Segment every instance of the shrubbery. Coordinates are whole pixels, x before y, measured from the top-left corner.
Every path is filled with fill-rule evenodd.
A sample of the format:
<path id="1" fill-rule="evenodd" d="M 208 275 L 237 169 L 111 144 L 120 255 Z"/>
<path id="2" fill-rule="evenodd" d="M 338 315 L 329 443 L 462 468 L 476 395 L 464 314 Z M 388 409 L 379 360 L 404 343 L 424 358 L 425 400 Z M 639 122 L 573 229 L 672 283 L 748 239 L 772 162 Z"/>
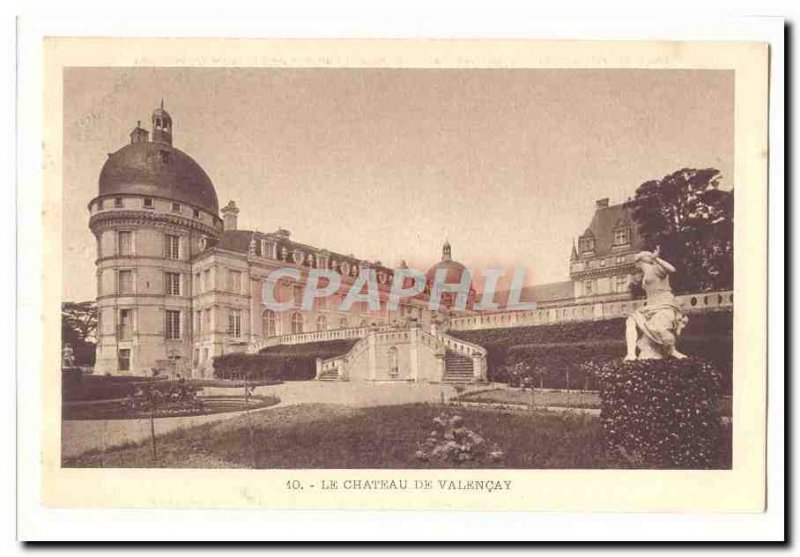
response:
<path id="1" fill-rule="evenodd" d="M 317 357 L 325 359 L 347 353 L 357 341 L 358 340 L 339 340 L 288 346 L 279 346 L 266 348 L 255 354 L 234 353 L 216 357 L 213 362 L 214 370 L 214 377 L 218 379 L 279 380 L 289 381 L 314 379 L 316 372 L 316 361 Z"/>
<path id="2" fill-rule="evenodd" d="M 510 371 L 517 362 L 525 362 L 535 385 L 547 388 L 596 388 L 591 375 L 584 369 L 583 364 L 592 361 L 622 360 L 626 352 L 624 337 L 625 326 L 624 317 L 600 321 L 588 321 L 521 327 L 447 332 L 452 336 L 475 343 L 487 349 L 488 376 L 490 381 L 512 383 L 520 381 Z M 731 394 L 732 364 L 732 312 L 714 312 L 691 315 L 687 326 L 678 342 L 678 349 L 689 355 L 701 355 L 713 363 L 722 375 L 721 388 L 725 394 Z"/>
<path id="3" fill-rule="evenodd" d="M 75 401 L 104 400 L 125 398 L 135 392 L 140 386 L 155 382 L 163 382 L 167 379 L 127 376 L 115 376 L 85 375 L 79 372 L 69 371 L 62 374 L 62 401 L 68 402 Z"/>
<path id="4" fill-rule="evenodd" d="M 604 433 L 604 443 L 609 459 L 621 466 L 636 468 L 666 468 L 699 469 L 714 467 L 719 461 L 721 426 L 718 413 L 720 376 L 714 365 L 707 361 L 691 358 L 687 359 L 642 360 L 627 362 L 619 360 L 585 365 L 598 379 L 602 404 L 601 417 Z"/>

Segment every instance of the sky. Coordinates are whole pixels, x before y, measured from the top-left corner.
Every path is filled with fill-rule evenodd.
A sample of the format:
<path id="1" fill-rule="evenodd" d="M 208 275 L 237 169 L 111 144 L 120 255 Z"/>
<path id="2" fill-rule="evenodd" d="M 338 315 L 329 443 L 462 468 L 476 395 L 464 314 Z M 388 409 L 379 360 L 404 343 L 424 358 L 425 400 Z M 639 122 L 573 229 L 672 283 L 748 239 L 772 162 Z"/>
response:
<path id="1" fill-rule="evenodd" d="M 64 140 L 63 299 L 86 300 L 95 297 L 95 241 L 89 229 L 87 203 L 98 194 L 98 176 L 108 154 L 126 145 L 138 119 L 151 131 L 150 116 L 162 98 L 173 119 L 173 144 L 199 162 L 214 183 L 221 207 L 233 199 L 240 208 L 239 228 L 271 232 L 280 227 L 291 230 L 293 240 L 393 266 L 403 260 L 424 271 L 440 259 L 443 241 L 451 242 L 453 257 L 477 273 L 488 267 L 524 267 L 528 285 L 567 280 L 571 244 L 590 222 L 596 199 L 608 197 L 613 205 L 627 200 L 641 183 L 687 167 L 720 169 L 725 189 L 733 187 L 733 73 L 729 71 L 681 70 L 270 69 L 152 68 L 67 68 L 64 73 Z"/>

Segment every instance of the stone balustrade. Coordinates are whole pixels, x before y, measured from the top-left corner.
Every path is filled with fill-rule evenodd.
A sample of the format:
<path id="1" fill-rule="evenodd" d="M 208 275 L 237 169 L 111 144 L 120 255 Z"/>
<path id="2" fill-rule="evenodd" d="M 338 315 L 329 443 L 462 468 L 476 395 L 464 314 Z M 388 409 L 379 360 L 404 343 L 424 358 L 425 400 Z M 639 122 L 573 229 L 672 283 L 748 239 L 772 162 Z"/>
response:
<path id="1" fill-rule="evenodd" d="M 626 299 L 595 302 L 582 302 L 526 311 L 510 311 L 483 313 L 461 317 L 455 317 L 450 320 L 449 330 L 470 330 L 556 324 L 566 322 L 602 320 L 628 316 L 633 311 L 647 305 L 646 299 Z M 251 343 L 249 352 L 257 352 L 265 347 L 281 345 L 291 345 L 345 339 L 362 339 L 374 331 L 388 339 L 392 338 L 403 339 L 408 333 L 408 329 L 399 329 L 395 326 L 386 325 L 375 328 L 371 326 L 282 335 Z M 711 292 L 679 295 L 675 298 L 687 314 L 709 311 L 730 311 L 733 307 L 733 291 L 728 291 Z M 443 334 L 437 330 L 433 336 L 445 343 L 448 348 L 464 355 L 482 354 L 483 348 Z"/>
<path id="2" fill-rule="evenodd" d="M 602 320 L 628 316 L 633 311 L 647 305 L 646 299 L 628 299 L 611 301 L 576 303 L 533 310 L 496 312 L 453 318 L 450 322 L 449 330 L 470 330 L 556 324 L 566 322 Z M 676 296 L 677 301 L 687 314 L 709 311 L 730 311 L 733 307 L 733 291 L 721 291 L 680 295 Z"/>

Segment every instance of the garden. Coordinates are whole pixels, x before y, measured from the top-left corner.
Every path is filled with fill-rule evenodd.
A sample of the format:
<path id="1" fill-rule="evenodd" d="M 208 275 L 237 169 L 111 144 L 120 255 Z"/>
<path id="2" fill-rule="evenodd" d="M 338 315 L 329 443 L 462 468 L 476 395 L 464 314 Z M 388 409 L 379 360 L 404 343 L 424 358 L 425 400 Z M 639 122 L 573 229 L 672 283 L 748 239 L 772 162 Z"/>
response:
<path id="1" fill-rule="evenodd" d="M 279 403 L 278 398 L 270 396 L 252 396 L 252 389 L 257 386 L 276 383 L 276 381 L 264 381 L 253 383 L 236 381 L 169 379 L 164 377 L 97 376 L 72 373 L 62 378 L 62 419 L 74 420 L 153 418 L 191 416 L 238 411 L 249 408 L 263 408 Z M 230 394 L 213 396 L 203 396 L 204 388 L 210 386 L 237 389 Z"/>
<path id="2" fill-rule="evenodd" d="M 452 468 L 575 469 L 635 467 L 637 462 L 605 448 L 602 421 L 589 416 L 569 413 L 485 408 L 458 408 L 437 404 L 414 404 L 356 409 L 337 405 L 307 404 L 281 407 L 169 433 L 159 439 L 158 457 L 154 458 L 146 442 L 101 453 L 97 451 L 64 461 L 64 467 L 146 467 L 287 468 L 353 469 Z M 722 449 L 709 468 L 730 468 L 730 425 L 721 430 Z"/>

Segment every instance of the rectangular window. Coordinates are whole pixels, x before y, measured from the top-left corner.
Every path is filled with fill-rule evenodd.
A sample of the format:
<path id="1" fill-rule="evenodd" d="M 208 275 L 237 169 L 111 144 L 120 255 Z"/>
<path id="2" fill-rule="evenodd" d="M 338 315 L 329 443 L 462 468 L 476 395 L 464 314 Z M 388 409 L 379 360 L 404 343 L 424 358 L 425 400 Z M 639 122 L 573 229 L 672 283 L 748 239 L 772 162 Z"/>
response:
<path id="1" fill-rule="evenodd" d="M 195 313 L 195 330 L 197 334 L 202 334 L 203 332 L 203 326 L 202 311 L 198 309 Z"/>
<path id="2" fill-rule="evenodd" d="M 104 204 L 104 200 L 102 199 L 100 199 L 97 204 L 97 209 L 98 211 L 103 209 Z"/>
<path id="3" fill-rule="evenodd" d="M 133 255 L 133 236 L 131 231 L 117 231 L 117 254 L 123 256 Z"/>
<path id="4" fill-rule="evenodd" d="M 180 238 L 179 236 L 167 234 L 165 237 L 165 254 L 166 258 L 176 260 L 180 259 Z"/>
<path id="5" fill-rule="evenodd" d="M 179 203 L 172 203 L 172 212 L 179 213 L 181 212 L 181 207 Z"/>
<path id="6" fill-rule="evenodd" d="M 242 273 L 239 271 L 234 271 L 230 270 L 228 275 L 229 279 L 228 287 L 230 292 L 241 293 Z"/>
<path id="7" fill-rule="evenodd" d="M 584 282 L 584 295 L 592 295 L 593 293 L 593 281 L 589 280 Z"/>
<path id="8" fill-rule="evenodd" d="M 131 363 L 131 349 L 119 349 L 118 354 L 118 367 L 119 371 L 130 371 Z"/>
<path id="9" fill-rule="evenodd" d="M 302 289 L 301 285 L 292 285 L 292 298 L 295 304 L 299 306 L 302 301 Z"/>
<path id="10" fill-rule="evenodd" d="M 118 338 L 119 341 L 130 341 L 132 336 L 132 309 L 119 309 Z"/>
<path id="11" fill-rule="evenodd" d="M 166 310 L 165 314 L 166 320 L 165 334 L 167 339 L 181 339 L 181 311 L 177 310 Z"/>
<path id="12" fill-rule="evenodd" d="M 237 309 L 229 309 L 229 315 L 228 334 L 232 337 L 237 338 L 241 338 L 241 329 L 242 311 Z"/>
<path id="13" fill-rule="evenodd" d="M 211 310 L 207 308 L 204 312 L 204 324 L 205 330 L 209 331 L 210 333 L 211 327 L 210 329 L 211 319 Z"/>
<path id="14" fill-rule="evenodd" d="M 617 256 L 616 258 L 616 262 L 617 264 L 621 264 L 625 262 L 625 256 Z"/>
<path id="15" fill-rule="evenodd" d="M 114 199 L 114 204 L 115 208 L 121 208 L 124 206 L 123 199 L 120 197 L 118 197 Z"/>
<path id="16" fill-rule="evenodd" d="M 615 278 L 615 288 L 616 292 L 621 293 L 627 291 L 628 287 L 628 282 L 626 276 L 619 276 Z"/>
<path id="17" fill-rule="evenodd" d="M 200 211 L 198 209 L 194 209 L 193 212 L 194 218 L 200 218 Z"/>
<path id="18" fill-rule="evenodd" d="M 201 273 L 196 273 L 194 276 L 194 286 L 193 286 L 195 293 L 199 293 L 202 291 L 201 288 Z"/>
<path id="19" fill-rule="evenodd" d="M 212 288 L 211 279 L 211 274 L 210 269 L 208 269 L 204 271 L 203 276 L 203 286 L 202 284 L 203 291 L 207 291 L 211 289 Z"/>
<path id="20" fill-rule="evenodd" d="M 165 293 L 168 295 L 174 295 L 178 296 L 181 295 L 181 278 L 180 273 L 166 272 L 165 275 Z"/>
<path id="21" fill-rule="evenodd" d="M 147 197 L 143 199 L 143 204 L 144 208 L 149 209 L 153 209 L 154 207 L 153 199 Z"/>
<path id="22" fill-rule="evenodd" d="M 131 294 L 134 292 L 133 283 L 133 270 L 118 270 L 118 281 L 117 290 L 118 294 L 122 295 L 127 294 Z"/>

